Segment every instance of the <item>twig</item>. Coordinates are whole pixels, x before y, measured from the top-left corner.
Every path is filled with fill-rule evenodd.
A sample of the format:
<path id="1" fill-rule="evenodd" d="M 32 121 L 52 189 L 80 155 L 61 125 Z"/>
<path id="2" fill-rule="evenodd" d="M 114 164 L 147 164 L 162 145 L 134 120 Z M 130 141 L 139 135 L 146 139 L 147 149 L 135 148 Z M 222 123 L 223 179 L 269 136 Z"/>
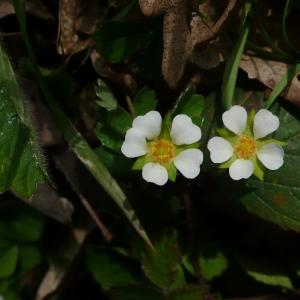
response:
<path id="1" fill-rule="evenodd" d="M 131 99 L 127 94 L 125 97 L 128 107 L 129 110 L 132 116 L 135 117 L 136 115 L 135 110 Z"/>
<path id="2" fill-rule="evenodd" d="M 94 210 L 88 201 L 81 193 L 78 187 L 79 185 L 76 178 L 74 176 L 72 161 L 72 157 L 70 152 L 64 151 L 60 153 L 53 153 L 52 155 L 57 166 L 62 172 L 65 176 L 66 180 L 68 181 L 73 190 L 77 195 L 90 216 L 97 226 L 102 234 L 105 240 L 108 242 L 112 240 L 113 236 L 109 230 L 104 224 Z"/>
<path id="3" fill-rule="evenodd" d="M 103 223 L 90 204 L 87 199 L 80 194 L 78 194 L 79 197 L 83 205 L 89 214 L 90 216 L 96 224 L 101 232 L 104 238 L 107 242 L 110 242 L 113 238 L 113 236 L 106 226 Z"/>

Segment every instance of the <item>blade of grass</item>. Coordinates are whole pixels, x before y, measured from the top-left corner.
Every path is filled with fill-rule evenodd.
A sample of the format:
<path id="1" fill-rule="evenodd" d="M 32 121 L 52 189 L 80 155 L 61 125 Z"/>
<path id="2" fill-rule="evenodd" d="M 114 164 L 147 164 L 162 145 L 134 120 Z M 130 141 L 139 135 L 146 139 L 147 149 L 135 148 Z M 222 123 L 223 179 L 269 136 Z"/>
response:
<path id="1" fill-rule="evenodd" d="M 268 98 L 265 105 L 265 108 L 270 108 L 276 99 L 282 92 L 293 78 L 298 74 L 300 73 L 300 64 L 296 64 L 296 65 L 290 67 L 287 72 L 288 73 L 284 74 L 279 83 L 277 84 Z"/>
<path id="2" fill-rule="evenodd" d="M 278 46 L 274 41 L 274 39 L 270 36 L 261 20 L 261 19 L 257 11 L 257 7 L 256 3 L 257 1 L 256 0 L 254 1 L 253 10 L 254 20 L 259 30 L 259 32 L 264 40 L 270 47 L 271 48 L 273 53 L 278 54 L 285 58 L 286 59 L 294 59 L 290 55 L 278 47 Z"/>
<path id="3" fill-rule="evenodd" d="M 300 49 L 297 49 L 290 41 L 287 33 L 286 24 L 286 20 L 292 8 L 293 0 L 287 0 L 285 5 L 282 20 L 282 32 L 284 40 L 286 43 L 290 51 L 295 55 L 299 56 L 300 52 Z"/>
<path id="4" fill-rule="evenodd" d="M 234 96 L 235 88 L 241 57 L 244 51 L 247 39 L 249 32 L 249 28 L 248 23 L 244 22 L 238 39 L 226 63 L 222 81 L 221 94 L 222 92 L 222 102 L 225 109 L 229 109 L 232 105 Z M 245 10 L 245 20 L 251 8 L 251 4 L 247 2 Z"/>
<path id="5" fill-rule="evenodd" d="M 60 108 L 44 80 L 39 70 L 33 49 L 30 43 L 26 24 L 25 5 L 24 0 L 13 0 L 14 5 L 22 36 L 28 52 L 29 57 L 33 65 L 34 74 L 47 104 L 51 110 L 55 119 L 63 134 L 66 140 L 79 159 L 96 179 L 103 188 L 121 209 L 139 234 L 150 247 L 153 248 L 152 244 L 147 234 L 141 224 L 123 191 L 115 179 L 114 179 L 93 150 Z"/>

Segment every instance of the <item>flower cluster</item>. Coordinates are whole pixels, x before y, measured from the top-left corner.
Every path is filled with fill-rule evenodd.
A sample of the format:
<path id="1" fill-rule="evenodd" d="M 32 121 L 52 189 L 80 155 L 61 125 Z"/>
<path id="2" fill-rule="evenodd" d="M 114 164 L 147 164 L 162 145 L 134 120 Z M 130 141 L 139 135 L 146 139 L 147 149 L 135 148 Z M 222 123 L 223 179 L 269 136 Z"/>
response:
<path id="1" fill-rule="evenodd" d="M 168 115 L 163 122 L 161 115 L 156 111 L 151 111 L 143 116 L 139 116 L 133 120 L 132 128 L 127 131 L 121 150 L 126 157 L 138 158 L 133 169 L 142 169 L 142 177 L 147 181 L 163 186 L 169 179 L 175 182 L 177 170 L 187 178 L 192 179 L 198 176 L 200 172 L 200 166 L 203 161 L 203 152 L 198 149 L 201 136 L 201 129 L 193 123 L 189 116 L 182 114 L 175 116 L 171 123 Z M 256 113 L 252 112 L 248 115 L 246 110 L 241 106 L 236 105 L 222 114 L 222 118 L 225 128 L 218 130 L 219 135 L 209 139 L 208 148 L 212 162 L 220 164 L 220 168 L 229 168 L 229 175 L 233 180 L 247 179 L 253 174 L 262 180 L 264 172 L 263 166 L 271 170 L 275 170 L 281 167 L 283 163 L 284 153 L 282 147 L 283 143 L 273 139 L 265 139 L 266 136 L 274 132 L 279 126 L 279 119 L 268 110 L 262 109 Z"/>

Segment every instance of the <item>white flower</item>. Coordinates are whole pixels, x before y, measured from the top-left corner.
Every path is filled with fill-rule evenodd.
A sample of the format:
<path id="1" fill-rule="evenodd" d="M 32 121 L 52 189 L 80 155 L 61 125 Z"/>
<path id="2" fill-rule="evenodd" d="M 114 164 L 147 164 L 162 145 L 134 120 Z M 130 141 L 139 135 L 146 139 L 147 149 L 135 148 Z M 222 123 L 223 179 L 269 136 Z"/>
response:
<path id="1" fill-rule="evenodd" d="M 151 182 L 159 185 L 163 185 L 170 179 L 174 180 L 176 176 L 176 169 L 184 176 L 191 179 L 196 177 L 200 172 L 200 166 L 203 160 L 203 153 L 198 149 L 186 146 L 196 143 L 201 139 L 201 129 L 193 123 L 190 117 L 183 114 L 177 115 L 169 126 L 163 123 L 161 115 L 156 111 L 151 111 L 143 116 L 136 117 L 133 121 L 132 127 L 126 133 L 125 140 L 121 148 L 122 153 L 127 157 L 131 158 L 140 157 L 137 163 L 142 170 L 142 176 L 147 182 Z"/>
<path id="2" fill-rule="evenodd" d="M 210 153 L 211 160 L 215 163 L 222 163 L 227 162 L 223 166 L 224 168 L 229 167 L 229 173 L 231 178 L 235 180 L 246 179 L 250 177 L 253 173 L 262 180 L 263 175 L 263 171 L 260 165 L 261 162 L 267 169 L 274 170 L 278 170 L 283 164 L 284 152 L 281 146 L 285 143 L 274 140 L 260 140 L 277 130 L 279 126 L 279 118 L 266 109 L 261 109 L 255 115 L 253 111 L 248 117 L 246 110 L 241 106 L 235 105 L 227 111 L 223 113 L 222 117 L 224 125 L 230 131 L 224 130 L 220 130 L 221 137 L 214 137 L 209 140 L 208 145 L 208 149 Z"/>

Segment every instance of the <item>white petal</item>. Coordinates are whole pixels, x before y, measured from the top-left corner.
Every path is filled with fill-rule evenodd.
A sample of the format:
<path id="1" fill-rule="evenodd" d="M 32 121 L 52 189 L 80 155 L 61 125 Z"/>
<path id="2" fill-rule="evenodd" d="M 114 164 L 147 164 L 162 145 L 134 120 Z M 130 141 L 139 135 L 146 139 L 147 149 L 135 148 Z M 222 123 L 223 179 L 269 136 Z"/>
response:
<path id="1" fill-rule="evenodd" d="M 218 137 L 214 137 L 209 140 L 207 147 L 210 152 L 210 157 L 213 163 L 222 163 L 226 161 L 230 158 L 232 157 L 234 150 L 230 143 L 226 140 L 224 138 Z"/>
<path id="2" fill-rule="evenodd" d="M 200 166 L 203 161 L 203 152 L 198 149 L 188 149 L 181 152 L 175 157 L 174 161 L 175 167 L 179 170 L 181 174 L 187 178 L 192 179 L 198 176 L 200 172 Z"/>
<path id="3" fill-rule="evenodd" d="M 147 148 L 146 140 L 143 133 L 137 129 L 133 128 L 130 128 L 126 133 L 125 137 L 125 141 L 123 143 L 121 148 L 121 152 L 127 157 L 132 158 L 141 156 L 146 154 L 148 149 Z"/>
<path id="4" fill-rule="evenodd" d="M 238 105 L 234 105 L 236 106 L 233 106 L 228 110 L 223 113 L 222 118 L 224 125 L 230 130 L 238 135 L 241 135 L 244 131 L 246 127 L 247 119 L 247 112 L 244 107 Z"/>
<path id="5" fill-rule="evenodd" d="M 257 139 L 264 137 L 278 129 L 279 125 L 279 118 L 271 112 L 265 109 L 260 109 L 256 114 L 254 120 L 254 127 L 253 125 L 254 137 Z"/>
<path id="6" fill-rule="evenodd" d="M 161 131 L 162 118 L 159 112 L 155 111 L 151 111 L 144 115 L 145 116 L 140 116 L 136 117 L 133 121 L 133 128 L 139 129 L 144 135 L 147 139 L 153 139 L 159 136 L 159 135 Z"/>
<path id="7" fill-rule="evenodd" d="M 161 165 L 157 163 L 148 163 L 146 164 L 145 164 L 142 171 L 142 175 L 143 179 L 147 181 L 147 182 L 151 182 L 161 186 L 168 182 L 168 174 L 166 169 Z"/>
<path id="8" fill-rule="evenodd" d="M 233 162 L 229 169 L 229 173 L 231 178 L 235 180 L 246 179 L 250 177 L 253 173 L 254 169 L 254 167 L 253 163 L 249 160 L 241 159 L 237 159 L 237 160 Z"/>
<path id="9" fill-rule="evenodd" d="M 178 145 L 191 144 L 197 142 L 201 139 L 201 130 L 197 125 L 193 124 L 192 120 L 189 116 L 182 114 L 178 114 L 173 120 L 170 134 L 174 144 Z"/>
<path id="10" fill-rule="evenodd" d="M 279 146 L 274 144 L 266 144 L 257 152 L 257 156 L 258 158 L 262 163 L 265 167 L 271 170 L 276 170 L 280 168 L 283 164 L 284 162 L 283 157 L 284 159 L 284 153 L 283 148 Z"/>

